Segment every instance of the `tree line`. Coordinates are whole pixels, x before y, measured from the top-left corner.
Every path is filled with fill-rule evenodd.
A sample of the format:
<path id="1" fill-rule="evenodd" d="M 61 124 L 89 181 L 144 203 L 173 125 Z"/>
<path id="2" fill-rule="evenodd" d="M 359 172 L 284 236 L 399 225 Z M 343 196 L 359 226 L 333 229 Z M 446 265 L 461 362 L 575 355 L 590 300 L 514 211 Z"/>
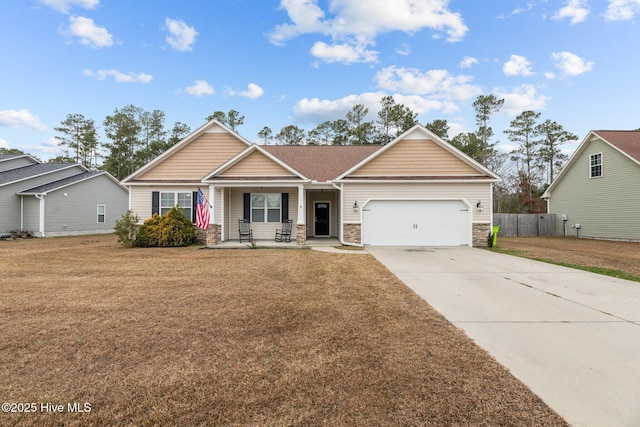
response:
<path id="1" fill-rule="evenodd" d="M 436 119 L 423 126 L 503 178 L 502 182 L 494 185 L 494 211 L 499 212 L 544 212 L 546 207 L 540 196 L 559 172 L 568 158 L 561 150 L 562 144 L 577 139 L 576 135 L 564 130 L 563 126 L 550 119 L 542 120 L 541 113 L 528 110 L 517 116 L 503 132 L 518 148 L 508 153 L 497 150 L 491 119 L 504 105 L 504 101 L 491 94 L 478 96 L 472 104 L 475 112 L 476 130 L 449 137 L 449 123 L 443 119 Z M 59 135 L 55 136 L 64 153 L 49 162 L 75 162 L 92 169 L 103 169 L 121 180 L 187 136 L 192 131 L 186 124 L 176 121 L 170 129 L 165 126 L 165 113 L 159 110 L 147 111 L 133 105 L 126 105 L 106 117 L 102 124 L 107 141 L 99 141 L 96 121 L 81 114 L 70 114 L 54 129 Z M 285 126 L 276 133 L 266 125 L 256 134 L 264 144 L 301 145 L 358 145 L 373 144 L 384 145 L 417 124 L 417 114 L 405 105 L 397 103 L 392 96 L 383 96 L 380 101 L 380 108 L 374 120 L 367 120 L 369 109 L 362 104 L 356 104 L 340 119 L 322 122 L 308 132 L 293 124 Z M 244 123 L 244 116 L 234 109 L 226 112 L 216 111 L 205 120 L 216 119 L 234 131 Z"/>

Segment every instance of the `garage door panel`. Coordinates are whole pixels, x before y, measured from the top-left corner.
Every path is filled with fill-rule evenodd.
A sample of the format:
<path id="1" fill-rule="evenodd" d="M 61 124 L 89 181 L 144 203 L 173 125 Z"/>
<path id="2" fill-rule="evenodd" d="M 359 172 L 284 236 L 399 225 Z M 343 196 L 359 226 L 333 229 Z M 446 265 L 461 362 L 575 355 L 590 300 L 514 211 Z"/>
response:
<path id="1" fill-rule="evenodd" d="M 457 200 L 420 201 L 416 200 L 388 201 L 371 201 L 364 207 L 362 222 L 363 243 L 368 245 L 409 246 L 457 246 L 469 244 L 470 214 L 468 207 L 464 202 Z"/>

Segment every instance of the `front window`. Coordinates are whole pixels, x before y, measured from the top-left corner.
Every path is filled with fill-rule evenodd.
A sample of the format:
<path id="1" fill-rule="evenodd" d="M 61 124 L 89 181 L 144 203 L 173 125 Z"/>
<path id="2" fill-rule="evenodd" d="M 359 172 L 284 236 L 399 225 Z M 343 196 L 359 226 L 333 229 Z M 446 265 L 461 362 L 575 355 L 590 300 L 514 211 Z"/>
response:
<path id="1" fill-rule="evenodd" d="M 256 194 L 251 194 L 251 222 L 272 222 L 277 223 L 281 222 L 281 193 L 270 193 L 266 194 L 258 193 Z"/>
<path id="2" fill-rule="evenodd" d="M 160 215 L 166 214 L 172 207 L 177 206 L 182 210 L 183 215 L 187 218 L 191 220 L 192 218 L 192 192 L 174 192 L 168 193 L 162 192 L 164 193 L 160 193 Z"/>
<path id="3" fill-rule="evenodd" d="M 601 177 L 603 173 L 602 154 L 603 153 L 597 153 L 599 154 L 594 154 L 590 156 L 590 176 L 591 178 L 596 177 Z"/>
<path id="4" fill-rule="evenodd" d="M 104 205 L 97 205 L 97 223 L 105 223 L 106 221 L 106 206 Z"/>

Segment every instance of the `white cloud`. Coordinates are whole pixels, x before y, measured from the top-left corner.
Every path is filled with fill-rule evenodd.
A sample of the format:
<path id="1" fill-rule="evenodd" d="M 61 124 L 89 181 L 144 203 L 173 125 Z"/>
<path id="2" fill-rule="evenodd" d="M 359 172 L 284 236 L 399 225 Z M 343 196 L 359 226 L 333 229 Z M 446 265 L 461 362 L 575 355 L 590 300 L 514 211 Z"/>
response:
<path id="1" fill-rule="evenodd" d="M 450 74 L 447 70 L 430 70 L 423 73 L 416 69 L 391 66 L 382 69 L 376 74 L 375 79 L 379 87 L 383 89 L 407 94 L 430 95 L 439 99 L 460 100 L 468 100 L 482 93 L 482 90 L 478 86 L 471 84 L 473 77 L 464 75 L 454 76 Z"/>
<path id="2" fill-rule="evenodd" d="M 536 88 L 532 85 L 523 85 L 514 89 L 510 92 L 506 92 L 501 89 L 495 89 L 494 92 L 498 99 L 504 99 L 505 101 L 501 111 L 509 115 L 514 116 L 518 115 L 526 110 L 531 110 L 536 111 L 544 109 L 549 98 L 548 97 L 537 93 Z"/>
<path id="3" fill-rule="evenodd" d="M 514 54 L 510 56 L 510 60 L 506 62 L 503 66 L 503 72 L 508 76 L 530 76 L 534 74 L 531 70 L 531 64 L 525 57 L 518 55 Z"/>
<path id="4" fill-rule="evenodd" d="M 92 19 L 79 16 L 71 16 L 69 19 L 69 26 L 61 31 L 62 34 L 77 37 L 80 39 L 80 43 L 86 46 L 98 49 L 105 47 L 109 47 L 113 45 L 113 36 L 103 27 L 97 26 Z"/>
<path id="5" fill-rule="evenodd" d="M 0 138 L 0 148 L 9 148 L 8 140 L 7 142 L 4 138 Z"/>
<path id="6" fill-rule="evenodd" d="M 411 48 L 410 46 L 406 44 L 402 44 L 397 50 L 396 48 L 396 53 L 402 56 L 408 56 L 411 52 Z"/>
<path id="7" fill-rule="evenodd" d="M 188 25 L 183 20 L 175 20 L 170 18 L 166 18 L 165 23 L 169 33 L 166 37 L 167 43 L 173 48 L 180 51 L 192 51 L 194 42 L 198 33 L 194 28 Z"/>
<path id="8" fill-rule="evenodd" d="M 243 91 L 238 94 L 239 96 L 246 97 L 251 99 L 255 99 L 260 97 L 264 94 L 264 90 L 259 86 L 258 85 L 250 82 L 246 91 Z"/>
<path id="9" fill-rule="evenodd" d="M 374 44 L 378 34 L 396 31 L 406 32 L 411 34 L 427 28 L 446 33 L 448 41 L 460 41 L 468 30 L 460 14 L 448 10 L 448 0 L 419 1 L 405 0 L 364 2 L 360 0 L 330 0 L 326 12 L 318 4 L 318 0 L 281 0 L 280 8 L 287 11 L 291 22 L 277 25 L 268 37 L 273 44 L 280 45 L 286 41 L 301 35 L 315 33 L 330 36 L 333 42 L 331 47 L 328 43 L 316 42 L 312 53 L 322 59 L 334 62 L 346 62 L 352 58 L 357 62 L 369 62 L 374 52 L 366 49 Z"/>
<path id="10" fill-rule="evenodd" d="M 41 123 L 39 118 L 25 109 L 20 110 L 4 110 L 0 111 L 0 126 L 3 126 L 11 128 L 27 128 L 40 131 L 46 131 L 47 127 Z"/>
<path id="11" fill-rule="evenodd" d="M 588 62 L 574 53 L 563 51 L 565 52 L 560 52 L 552 53 L 551 58 L 556 61 L 556 65 L 565 75 L 572 76 L 576 76 L 588 72 L 593 68 L 594 62 Z"/>
<path id="12" fill-rule="evenodd" d="M 354 46 L 347 44 L 339 44 L 330 46 L 323 42 L 318 42 L 311 48 L 311 53 L 312 55 L 329 63 L 340 62 L 344 63 L 367 62 L 376 62 L 378 52 L 374 51 L 368 50 L 363 46 Z"/>
<path id="13" fill-rule="evenodd" d="M 63 13 L 67 14 L 72 7 L 77 6 L 86 9 L 92 9 L 96 8 L 99 4 L 101 0 L 37 0 L 41 3 L 52 8 L 57 11 Z"/>
<path id="14" fill-rule="evenodd" d="M 465 56 L 461 62 L 459 63 L 460 68 L 469 68 L 476 64 L 478 64 L 478 60 L 477 59 L 473 57 Z"/>
<path id="15" fill-rule="evenodd" d="M 552 19 L 557 20 L 561 20 L 567 18 L 569 19 L 571 25 L 582 22 L 584 21 L 590 12 L 585 0 L 568 0 L 567 4 L 562 8 L 554 15 L 553 14 Z"/>
<path id="16" fill-rule="evenodd" d="M 609 0 L 609 5 L 607 10 L 605 14 L 606 19 L 611 21 L 622 20 L 629 20 L 633 18 L 636 13 L 640 13 L 640 0 Z"/>
<path id="17" fill-rule="evenodd" d="M 148 74 L 142 73 L 136 74 L 132 72 L 123 73 L 115 69 L 102 69 L 95 71 L 86 68 L 83 72 L 84 76 L 94 77 L 99 80 L 104 80 L 108 77 L 113 77 L 116 82 L 121 83 L 147 83 L 152 82 L 153 76 Z"/>
<path id="18" fill-rule="evenodd" d="M 213 95 L 215 92 L 214 88 L 210 84 L 204 80 L 195 80 L 193 86 L 185 87 L 185 92 L 190 95 L 194 96 Z"/>

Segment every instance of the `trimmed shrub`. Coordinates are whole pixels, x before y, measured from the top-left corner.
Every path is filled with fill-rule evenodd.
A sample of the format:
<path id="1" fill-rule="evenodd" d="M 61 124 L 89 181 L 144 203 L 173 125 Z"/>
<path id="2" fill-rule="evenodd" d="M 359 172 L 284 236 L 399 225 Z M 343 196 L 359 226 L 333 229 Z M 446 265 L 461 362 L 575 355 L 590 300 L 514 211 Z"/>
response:
<path id="1" fill-rule="evenodd" d="M 196 232 L 195 227 L 191 221 L 183 215 L 181 209 L 174 207 L 168 212 L 162 216 L 155 214 L 144 223 L 138 231 L 136 238 L 136 246 L 143 247 L 170 247 L 187 246 L 195 243 L 196 237 Z"/>
<path id="2" fill-rule="evenodd" d="M 136 246 L 136 237 L 138 232 L 139 226 L 138 224 L 139 218 L 132 210 L 128 210 L 122 217 L 120 220 L 116 221 L 114 229 L 115 233 L 118 237 L 118 242 L 127 247 L 131 247 Z"/>

